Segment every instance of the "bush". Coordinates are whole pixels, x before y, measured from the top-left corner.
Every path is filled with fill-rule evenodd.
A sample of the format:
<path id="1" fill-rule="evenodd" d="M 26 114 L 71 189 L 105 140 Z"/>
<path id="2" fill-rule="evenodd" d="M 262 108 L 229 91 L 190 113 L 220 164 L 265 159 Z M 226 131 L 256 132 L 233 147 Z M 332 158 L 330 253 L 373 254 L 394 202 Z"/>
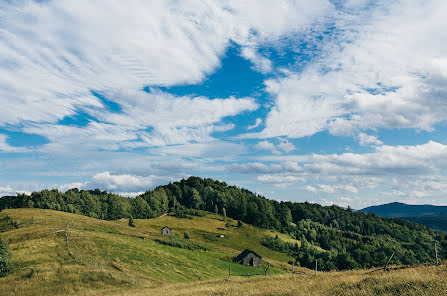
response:
<path id="1" fill-rule="evenodd" d="M 186 239 L 190 239 L 190 236 L 188 232 L 184 232 L 184 238 Z"/>
<path id="2" fill-rule="evenodd" d="M 12 264 L 11 255 L 8 244 L 7 243 L 1 236 L 0 238 L 0 277 L 5 275 L 9 273 L 12 269 Z"/>
<path id="3" fill-rule="evenodd" d="M 133 217 L 131 216 L 130 215 L 128 225 L 131 227 L 136 227 L 134 223 Z"/>

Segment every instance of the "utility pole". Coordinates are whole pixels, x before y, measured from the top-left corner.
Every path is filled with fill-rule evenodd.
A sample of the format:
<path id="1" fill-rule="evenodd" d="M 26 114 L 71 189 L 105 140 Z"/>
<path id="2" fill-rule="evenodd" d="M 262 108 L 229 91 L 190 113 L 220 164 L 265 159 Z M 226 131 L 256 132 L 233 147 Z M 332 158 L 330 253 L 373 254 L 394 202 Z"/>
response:
<path id="1" fill-rule="evenodd" d="M 318 264 L 318 262 L 316 258 L 315 260 L 315 276 L 317 276 Z"/>

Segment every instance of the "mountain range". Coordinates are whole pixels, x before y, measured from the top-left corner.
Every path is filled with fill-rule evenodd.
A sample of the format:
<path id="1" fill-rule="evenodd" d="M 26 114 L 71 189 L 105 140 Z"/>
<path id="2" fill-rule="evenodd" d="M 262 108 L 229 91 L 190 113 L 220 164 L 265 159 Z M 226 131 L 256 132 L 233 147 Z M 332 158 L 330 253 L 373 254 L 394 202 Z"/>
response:
<path id="1" fill-rule="evenodd" d="M 399 218 L 425 225 L 436 230 L 447 231 L 447 206 L 421 205 L 410 205 L 398 202 L 394 202 L 392 203 L 367 207 L 358 211 L 365 213 L 372 213 L 379 216 L 391 218 Z"/>

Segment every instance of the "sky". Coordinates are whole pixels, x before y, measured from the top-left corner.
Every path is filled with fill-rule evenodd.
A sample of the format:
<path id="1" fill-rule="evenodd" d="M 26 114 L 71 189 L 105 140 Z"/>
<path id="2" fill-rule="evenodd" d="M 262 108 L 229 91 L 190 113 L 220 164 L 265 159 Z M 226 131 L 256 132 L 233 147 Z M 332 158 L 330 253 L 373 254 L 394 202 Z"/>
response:
<path id="1" fill-rule="evenodd" d="M 443 0 L 370 1 L 366 0 L 302 0 L 138 1 L 98 0 L 16 1 L 0 0 L 0 196 L 52 188 L 64 191 L 70 188 L 101 189 L 127 196 L 134 196 L 149 189 L 193 175 L 218 179 L 253 191 L 275 200 L 305 201 L 356 208 L 396 201 L 417 204 L 447 205 L 447 23 L 447 2 Z"/>

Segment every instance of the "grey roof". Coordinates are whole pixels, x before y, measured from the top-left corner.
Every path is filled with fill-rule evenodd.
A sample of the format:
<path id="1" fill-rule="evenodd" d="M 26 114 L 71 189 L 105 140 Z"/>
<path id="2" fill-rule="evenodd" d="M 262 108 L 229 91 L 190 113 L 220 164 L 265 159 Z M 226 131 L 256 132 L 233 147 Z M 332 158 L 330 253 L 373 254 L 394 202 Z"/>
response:
<path id="1" fill-rule="evenodd" d="M 165 226 L 162 228 L 162 230 L 166 228 L 170 229 L 171 230 L 173 229 L 169 228 L 171 227 Z"/>
<path id="2" fill-rule="evenodd" d="M 251 250 L 247 249 L 246 249 L 240 253 L 236 258 L 236 260 L 241 260 L 245 257 L 250 253 L 252 253 L 256 256 L 260 258 L 262 258 L 262 256 L 261 256 L 255 252 Z"/>

